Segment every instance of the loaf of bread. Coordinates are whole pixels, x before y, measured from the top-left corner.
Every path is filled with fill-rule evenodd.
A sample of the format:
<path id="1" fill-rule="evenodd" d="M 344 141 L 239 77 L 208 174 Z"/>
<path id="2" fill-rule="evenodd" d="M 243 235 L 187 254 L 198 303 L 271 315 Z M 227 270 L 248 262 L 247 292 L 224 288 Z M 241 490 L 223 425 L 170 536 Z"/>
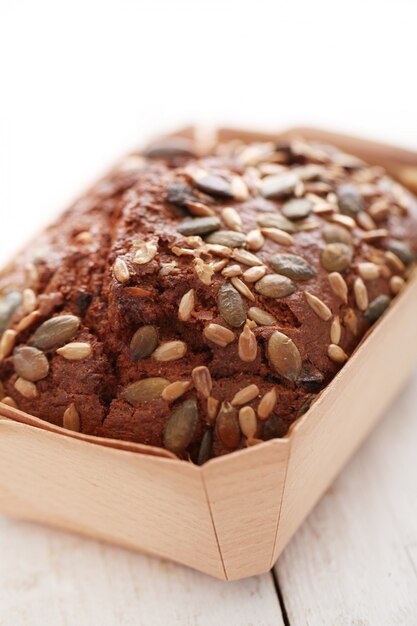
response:
<path id="1" fill-rule="evenodd" d="M 417 248 L 417 205 L 414 197 L 377 167 L 371 167 L 333 147 L 296 139 L 283 145 L 271 142 L 246 145 L 237 140 L 218 145 L 203 156 L 190 140 L 176 138 L 157 142 L 141 153 L 129 155 L 72 206 L 0 274 L 0 396 L 5 403 L 60 426 L 85 433 L 163 447 L 183 458 L 197 462 L 283 435 L 347 361 L 360 340 L 404 286 L 413 269 Z"/>

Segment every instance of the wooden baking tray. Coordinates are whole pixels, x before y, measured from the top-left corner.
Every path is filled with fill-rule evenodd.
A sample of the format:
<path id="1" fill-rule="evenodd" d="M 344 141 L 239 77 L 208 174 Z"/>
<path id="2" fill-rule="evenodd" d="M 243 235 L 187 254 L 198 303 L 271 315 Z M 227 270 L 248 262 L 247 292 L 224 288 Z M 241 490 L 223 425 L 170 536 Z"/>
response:
<path id="1" fill-rule="evenodd" d="M 65 430 L 0 403 L 0 513 L 56 526 L 182 563 L 221 579 L 234 580 L 268 571 L 304 519 L 404 385 L 417 362 L 417 280 L 415 276 L 382 318 L 363 341 L 346 364 L 305 415 L 294 424 L 286 437 L 274 440 L 212 460 L 201 467 L 176 459 L 166 451 L 141 445 L 91 437 Z M 412 187 L 416 177 L 417 156 L 411 152 L 304 128 L 303 136 L 324 138 L 375 163 L 381 163 L 395 176 Z M 221 139 L 239 136 L 270 139 L 275 136 L 226 129 L 219 131 Z"/>

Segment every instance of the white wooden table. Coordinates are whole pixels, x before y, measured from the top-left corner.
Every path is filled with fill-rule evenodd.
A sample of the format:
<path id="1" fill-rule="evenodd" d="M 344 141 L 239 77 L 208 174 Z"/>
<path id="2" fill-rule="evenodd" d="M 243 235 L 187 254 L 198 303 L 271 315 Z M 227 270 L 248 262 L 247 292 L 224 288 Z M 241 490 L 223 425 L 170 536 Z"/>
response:
<path id="1" fill-rule="evenodd" d="M 0 626 L 142 626 L 209 626 L 213 625 L 242 626 L 322 626 L 385 626 L 417 624 L 417 374 L 402 395 L 306 521 L 280 559 L 273 572 L 243 581 L 224 583 L 174 564 L 31 524 L 0 518 Z"/>

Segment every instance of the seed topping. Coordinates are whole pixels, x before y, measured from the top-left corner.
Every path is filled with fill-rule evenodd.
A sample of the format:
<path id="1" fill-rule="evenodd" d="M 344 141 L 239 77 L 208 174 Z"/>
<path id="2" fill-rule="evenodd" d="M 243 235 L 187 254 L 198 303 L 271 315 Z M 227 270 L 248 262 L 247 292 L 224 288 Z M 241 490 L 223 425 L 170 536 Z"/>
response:
<path id="1" fill-rule="evenodd" d="M 190 399 L 185 401 L 174 410 L 167 422 L 164 433 L 164 447 L 169 450 L 177 454 L 184 452 L 191 442 L 193 438 L 197 425 L 198 419 L 198 409 L 196 399 Z"/>
<path id="2" fill-rule="evenodd" d="M 286 276 L 292 280 L 303 281 L 313 278 L 316 274 L 316 272 L 312 266 L 300 256 L 286 253 L 279 253 L 270 258 L 270 262 L 273 269 L 276 273 Z"/>
<path id="3" fill-rule="evenodd" d="M 69 430 L 75 431 L 76 432 L 80 432 L 81 429 L 80 418 L 79 414 L 74 403 L 71 403 L 67 408 L 64 413 L 63 418 L 63 427 Z"/>
<path id="4" fill-rule="evenodd" d="M 133 260 L 134 263 L 140 265 L 149 263 L 156 256 L 157 252 L 157 246 L 153 243 L 145 242 L 138 245 Z"/>
<path id="5" fill-rule="evenodd" d="M 162 362 L 177 360 L 183 358 L 187 351 L 187 345 L 184 341 L 175 340 L 174 341 L 170 341 L 160 345 L 153 353 L 152 356 L 155 360 Z"/>
<path id="6" fill-rule="evenodd" d="M 231 283 L 226 282 L 220 287 L 218 295 L 218 305 L 220 313 L 224 320 L 231 326 L 237 328 L 243 325 L 246 319 L 246 308 L 240 294 Z"/>
<path id="7" fill-rule="evenodd" d="M 169 384 L 169 380 L 159 377 L 149 377 L 129 384 L 122 392 L 122 397 L 128 402 L 134 406 L 140 403 L 160 398 L 163 391 Z"/>
<path id="8" fill-rule="evenodd" d="M 178 312 L 178 319 L 181 321 L 186 321 L 190 320 L 192 312 L 193 312 L 195 304 L 195 294 L 194 289 L 191 289 L 183 295 L 180 302 Z"/>
<path id="9" fill-rule="evenodd" d="M 234 449 L 238 447 L 241 437 L 241 433 L 239 425 L 237 410 L 228 402 L 224 401 L 222 404 L 216 420 L 216 434 L 225 446 L 230 449 Z"/>
<path id="10" fill-rule="evenodd" d="M 201 394 L 205 398 L 209 398 L 212 388 L 212 382 L 211 375 L 209 369 L 205 366 L 197 366 L 192 371 L 192 378 L 197 392 Z"/>
<path id="11" fill-rule="evenodd" d="M 310 307 L 319 318 L 327 322 L 332 317 L 332 313 L 328 306 L 321 300 L 316 296 L 306 291 L 305 293 L 305 297 Z"/>
<path id="12" fill-rule="evenodd" d="M 33 382 L 26 380 L 23 378 L 19 377 L 15 382 L 14 386 L 17 391 L 24 397 L 28 399 L 33 399 L 39 396 L 38 391 L 36 386 Z"/>
<path id="13" fill-rule="evenodd" d="M 91 355 L 92 349 L 91 344 L 86 342 L 71 342 L 56 350 L 58 354 L 68 360 L 75 361 L 82 360 L 86 358 Z"/>
<path id="14" fill-rule="evenodd" d="M 263 276 L 255 285 L 255 288 L 258 293 L 264 296 L 272 298 L 282 298 L 292 294 L 298 289 L 295 283 L 287 277 L 282 275 L 270 275 Z"/>
<path id="15" fill-rule="evenodd" d="M 71 340 L 76 334 L 80 326 L 80 320 L 78 317 L 71 315 L 62 315 L 50 319 L 46 321 L 37 329 L 32 337 L 30 344 L 35 347 L 41 350 L 48 350 L 56 348 Z"/>
<path id="16" fill-rule="evenodd" d="M 150 325 L 146 325 L 139 328 L 134 334 L 130 343 L 130 354 L 133 361 L 137 361 L 143 358 L 149 357 L 154 351 L 158 345 L 159 341 L 158 332 L 154 326 Z"/>
<path id="17" fill-rule="evenodd" d="M 323 268 L 330 272 L 340 272 L 346 269 L 349 265 L 352 259 L 352 249 L 344 243 L 331 243 L 326 246 L 321 255 L 321 264 Z"/>
<path id="18" fill-rule="evenodd" d="M 49 363 L 47 358 L 44 353 L 36 348 L 28 346 L 25 346 L 20 348 L 16 348 L 14 352 L 13 359 L 14 368 L 17 375 L 31 382 L 35 382 L 45 378 L 49 372 Z"/>
<path id="19" fill-rule="evenodd" d="M 302 363 L 300 354 L 298 349 L 292 340 L 288 336 L 276 330 L 271 336 L 268 342 L 267 354 L 272 366 L 277 372 L 279 374 L 292 382 L 295 382 L 301 370 Z"/>
<path id="20" fill-rule="evenodd" d="M 222 347 L 225 347 L 229 344 L 234 341 L 235 337 L 234 333 L 230 330 L 218 324 L 212 323 L 205 327 L 203 332 L 206 338 L 216 344 Z"/>
<path id="21" fill-rule="evenodd" d="M 257 355 L 257 344 L 256 337 L 252 331 L 246 323 L 242 332 L 239 337 L 238 350 L 239 357 L 242 361 L 247 362 L 251 362 L 255 360 Z"/>
<path id="22" fill-rule="evenodd" d="M 250 402 L 256 398 L 259 394 L 259 388 L 254 384 L 250 384 L 239 391 L 235 394 L 231 402 L 232 405 L 241 405 Z"/>

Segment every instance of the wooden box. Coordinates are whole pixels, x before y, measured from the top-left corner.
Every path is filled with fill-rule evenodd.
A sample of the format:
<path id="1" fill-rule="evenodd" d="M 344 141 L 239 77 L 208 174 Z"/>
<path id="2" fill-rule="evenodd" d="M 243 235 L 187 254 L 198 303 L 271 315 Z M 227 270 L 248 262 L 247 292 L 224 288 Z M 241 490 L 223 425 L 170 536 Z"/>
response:
<path id="1" fill-rule="evenodd" d="M 54 426 L 0 403 L 0 513 L 52 525 L 179 562 L 224 580 L 235 580 L 269 570 L 306 516 L 403 386 L 417 361 L 417 281 L 414 277 L 393 305 L 362 342 L 348 362 L 305 415 L 293 425 L 288 435 L 211 461 L 201 467 L 171 457 L 170 453 L 140 445 L 89 437 Z M 383 164 L 411 187 L 414 181 L 413 164 L 417 163 L 417 155 L 360 141 L 338 136 L 330 139 L 343 147 L 356 146 L 356 153 Z M 237 131 L 219 131 L 223 137 L 236 136 Z M 306 130 L 303 135 L 312 136 L 313 131 Z"/>

